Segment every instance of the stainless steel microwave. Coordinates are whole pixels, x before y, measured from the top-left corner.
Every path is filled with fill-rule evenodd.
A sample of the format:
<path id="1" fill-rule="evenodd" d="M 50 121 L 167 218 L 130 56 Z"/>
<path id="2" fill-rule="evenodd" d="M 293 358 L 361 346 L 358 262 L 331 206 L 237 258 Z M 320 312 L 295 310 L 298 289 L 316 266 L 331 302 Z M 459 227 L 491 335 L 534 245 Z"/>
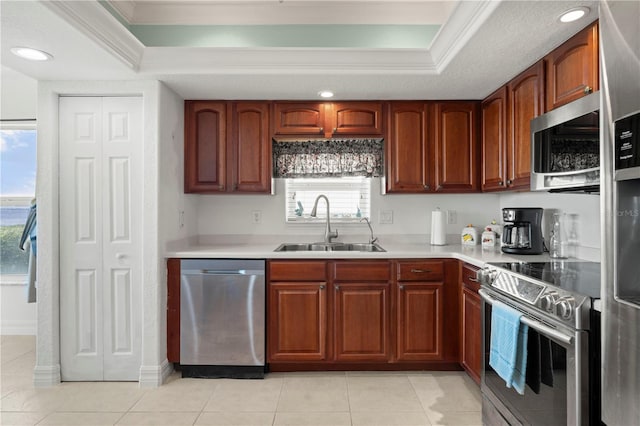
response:
<path id="1" fill-rule="evenodd" d="M 599 126 L 600 92 L 595 92 L 531 120 L 531 191 L 565 192 L 570 191 L 599 192 L 600 174 L 600 136 Z"/>

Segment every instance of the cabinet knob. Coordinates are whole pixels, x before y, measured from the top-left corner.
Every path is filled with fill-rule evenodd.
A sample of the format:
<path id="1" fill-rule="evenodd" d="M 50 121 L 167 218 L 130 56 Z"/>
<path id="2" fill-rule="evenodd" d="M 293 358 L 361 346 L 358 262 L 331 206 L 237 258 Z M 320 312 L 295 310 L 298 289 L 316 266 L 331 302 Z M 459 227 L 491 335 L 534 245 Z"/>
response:
<path id="1" fill-rule="evenodd" d="M 508 181 L 507 179 L 507 185 L 510 186 L 511 186 L 513 182 L 510 178 Z"/>
<path id="2" fill-rule="evenodd" d="M 592 93 L 593 90 L 592 87 L 588 86 L 585 86 L 584 90 L 584 94 L 588 94 Z"/>
<path id="3" fill-rule="evenodd" d="M 504 182 L 503 181 L 499 181 L 498 184 L 500 186 L 504 186 Z"/>
<path id="4" fill-rule="evenodd" d="M 424 185 L 424 190 L 430 190 L 430 185 Z"/>
<path id="5" fill-rule="evenodd" d="M 441 191 L 443 188 L 443 186 L 441 185 L 437 185 L 436 190 L 437 191 Z"/>
<path id="6" fill-rule="evenodd" d="M 321 135 L 324 131 L 324 128 L 321 127 L 319 130 L 319 132 Z"/>
<path id="7" fill-rule="evenodd" d="M 337 128 L 333 128 L 333 133 L 336 133 L 337 132 Z"/>
<path id="8" fill-rule="evenodd" d="M 400 290 L 404 290 L 404 285 L 400 285 L 399 288 Z"/>
<path id="9" fill-rule="evenodd" d="M 335 285 L 334 288 L 337 292 L 339 290 L 339 286 L 337 285 Z"/>
<path id="10" fill-rule="evenodd" d="M 320 287 L 320 290 L 324 290 L 325 289 L 325 285 L 320 285 L 319 289 Z"/>

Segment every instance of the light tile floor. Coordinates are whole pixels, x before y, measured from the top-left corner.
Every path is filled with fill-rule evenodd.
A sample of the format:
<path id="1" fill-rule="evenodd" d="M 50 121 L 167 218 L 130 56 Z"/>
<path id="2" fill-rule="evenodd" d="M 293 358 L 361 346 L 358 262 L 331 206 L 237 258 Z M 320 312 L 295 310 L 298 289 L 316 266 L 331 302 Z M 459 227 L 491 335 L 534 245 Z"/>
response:
<path id="1" fill-rule="evenodd" d="M 271 373 L 263 380 L 183 379 L 175 372 L 166 384 L 156 389 L 142 389 L 134 382 L 67 382 L 52 388 L 33 388 L 32 374 L 35 363 L 35 338 L 31 336 L 0 336 L 0 425 L 217 425 L 364 425 L 481 425 L 481 400 L 478 386 L 462 372 L 361 372 Z"/>

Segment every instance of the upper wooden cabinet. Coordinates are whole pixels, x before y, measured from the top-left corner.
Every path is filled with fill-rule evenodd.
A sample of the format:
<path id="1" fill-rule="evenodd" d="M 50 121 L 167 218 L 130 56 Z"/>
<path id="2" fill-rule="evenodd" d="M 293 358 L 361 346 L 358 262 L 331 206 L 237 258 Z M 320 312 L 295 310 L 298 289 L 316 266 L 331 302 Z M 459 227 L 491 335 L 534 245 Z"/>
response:
<path id="1" fill-rule="evenodd" d="M 200 193 L 244 192 L 249 193 L 271 193 L 271 141 L 269 127 L 269 104 L 262 102 L 227 102 L 205 101 L 185 101 L 185 192 Z"/>
<path id="2" fill-rule="evenodd" d="M 477 147 L 478 136 L 479 103 L 474 101 L 414 102 L 393 101 L 389 103 L 389 107 L 386 144 L 387 168 L 386 190 L 390 193 L 449 193 L 474 192 L 478 190 L 479 151 Z"/>
<path id="3" fill-rule="evenodd" d="M 544 66 L 543 61 L 539 61 L 488 97 L 482 102 L 482 174 L 481 183 L 483 191 L 496 191 L 520 189 L 528 189 L 530 185 L 531 153 L 530 134 L 530 121 L 544 112 Z"/>
<path id="4" fill-rule="evenodd" d="M 434 123 L 435 191 L 452 193 L 475 192 L 479 190 L 479 162 L 480 158 L 478 146 L 479 102 L 451 101 L 447 102 L 437 102 L 434 106 Z"/>
<path id="5" fill-rule="evenodd" d="M 599 89 L 598 23 L 596 21 L 547 55 L 544 59 L 546 64 L 547 83 L 546 110 L 551 110 Z"/>
<path id="6" fill-rule="evenodd" d="M 328 138 L 342 136 L 383 136 L 383 111 L 381 102 L 342 102 L 338 103 L 306 102 L 275 102 L 273 109 L 273 130 L 275 135 L 282 136 L 324 137 Z"/>

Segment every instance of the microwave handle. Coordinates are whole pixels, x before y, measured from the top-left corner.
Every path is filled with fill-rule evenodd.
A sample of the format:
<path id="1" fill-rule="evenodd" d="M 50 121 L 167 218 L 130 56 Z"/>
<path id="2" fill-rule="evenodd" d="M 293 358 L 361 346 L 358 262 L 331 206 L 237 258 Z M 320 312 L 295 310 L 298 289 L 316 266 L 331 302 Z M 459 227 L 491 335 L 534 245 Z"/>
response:
<path id="1" fill-rule="evenodd" d="M 520 319 L 521 323 L 525 324 L 535 330 L 543 334 L 544 335 L 552 337 L 566 344 L 567 345 L 571 345 L 573 338 L 550 327 L 545 325 L 538 321 L 529 318 L 523 315 Z M 483 289 L 479 289 L 478 292 L 481 297 L 489 304 L 493 304 L 497 301 L 492 297 Z"/>

